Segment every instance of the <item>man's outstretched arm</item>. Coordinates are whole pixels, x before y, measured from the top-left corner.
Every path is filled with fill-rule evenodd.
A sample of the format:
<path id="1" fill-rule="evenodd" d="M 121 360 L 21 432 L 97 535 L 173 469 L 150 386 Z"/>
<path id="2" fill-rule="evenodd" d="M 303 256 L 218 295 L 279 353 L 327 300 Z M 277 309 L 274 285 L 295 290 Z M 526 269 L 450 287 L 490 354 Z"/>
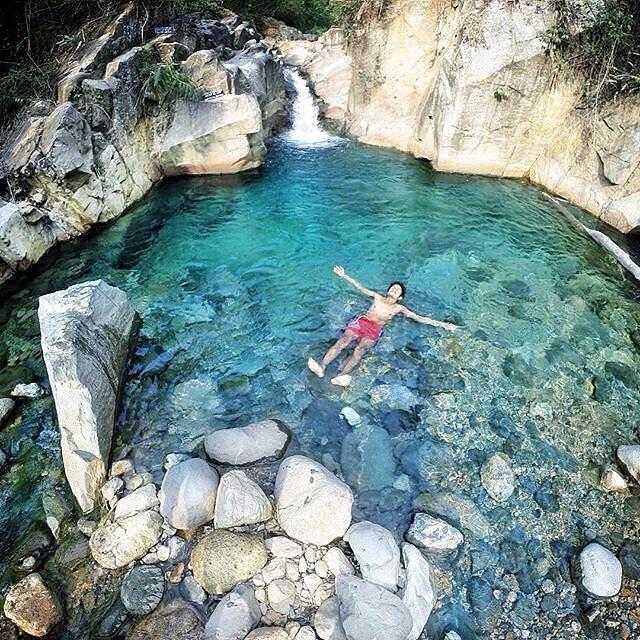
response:
<path id="1" fill-rule="evenodd" d="M 450 323 L 438 321 L 428 317 L 419 315 L 403 306 L 401 312 L 406 316 L 414 320 L 423 324 L 427 324 L 436 327 L 440 327 L 449 330 L 455 330 L 459 328 L 458 325 Z"/>
<path id="2" fill-rule="evenodd" d="M 350 276 L 346 274 L 342 266 L 335 266 L 333 270 L 340 278 L 344 279 L 355 287 L 366 296 L 373 297 L 376 295 L 376 292 L 365 287 L 356 280 Z"/>

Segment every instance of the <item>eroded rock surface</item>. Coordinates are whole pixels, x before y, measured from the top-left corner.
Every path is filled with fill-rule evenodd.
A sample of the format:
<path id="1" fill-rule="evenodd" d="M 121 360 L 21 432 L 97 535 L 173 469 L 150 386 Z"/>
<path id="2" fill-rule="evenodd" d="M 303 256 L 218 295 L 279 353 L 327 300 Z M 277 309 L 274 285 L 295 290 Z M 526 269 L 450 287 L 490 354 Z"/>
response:
<path id="1" fill-rule="evenodd" d="M 61 446 L 65 472 L 71 488 L 83 512 L 93 511 L 97 492 L 106 478 L 121 381 L 123 376 L 134 326 L 135 313 L 124 292 L 99 280 L 76 285 L 40 298 L 38 315 L 40 324 L 42 349 L 56 407 L 61 435 Z"/>

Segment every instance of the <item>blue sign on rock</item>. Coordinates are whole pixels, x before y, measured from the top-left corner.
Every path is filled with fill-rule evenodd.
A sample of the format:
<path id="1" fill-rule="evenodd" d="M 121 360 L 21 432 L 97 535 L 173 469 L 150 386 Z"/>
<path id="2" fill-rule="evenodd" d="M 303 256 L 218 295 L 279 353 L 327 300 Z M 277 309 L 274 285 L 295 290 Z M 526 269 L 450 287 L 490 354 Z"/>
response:
<path id="1" fill-rule="evenodd" d="M 170 26 L 158 26 L 160 27 L 155 27 L 154 31 L 156 35 L 169 34 L 173 33 L 172 32 L 172 27 Z"/>

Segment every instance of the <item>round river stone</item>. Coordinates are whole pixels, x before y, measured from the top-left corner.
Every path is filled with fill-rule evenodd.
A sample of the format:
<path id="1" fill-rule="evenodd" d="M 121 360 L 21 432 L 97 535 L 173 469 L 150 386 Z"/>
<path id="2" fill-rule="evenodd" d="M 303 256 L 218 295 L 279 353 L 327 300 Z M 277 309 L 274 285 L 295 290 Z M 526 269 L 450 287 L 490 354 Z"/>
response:
<path id="1" fill-rule="evenodd" d="M 146 615 L 155 609 L 162 599 L 164 592 L 164 580 L 162 571 L 158 565 L 136 565 L 128 572 L 123 581 L 120 594 L 123 603 L 129 612 L 135 615 Z"/>
<path id="2" fill-rule="evenodd" d="M 192 552 L 191 561 L 194 576 L 197 582 L 210 594 L 223 594 L 232 590 L 235 585 L 245 581 L 263 568 L 267 561 L 267 552 L 263 541 L 261 537 L 249 534 L 239 534 L 224 530 L 216 530 L 201 539 Z"/>

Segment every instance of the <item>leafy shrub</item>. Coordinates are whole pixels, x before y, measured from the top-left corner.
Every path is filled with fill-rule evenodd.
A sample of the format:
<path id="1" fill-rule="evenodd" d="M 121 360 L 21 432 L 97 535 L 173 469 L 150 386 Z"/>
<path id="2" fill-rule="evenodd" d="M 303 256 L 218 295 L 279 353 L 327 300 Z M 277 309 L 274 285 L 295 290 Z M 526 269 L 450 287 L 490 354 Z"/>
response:
<path id="1" fill-rule="evenodd" d="M 156 100 L 178 98 L 193 101 L 197 100 L 199 96 L 198 90 L 183 72 L 178 64 L 167 61 L 155 61 L 148 52 L 143 58 L 141 68 L 141 76 L 144 78 L 142 88 L 143 95 L 152 95 Z"/>
<path id="2" fill-rule="evenodd" d="M 570 0 L 555 0 L 556 25 L 547 31 L 548 52 L 563 64 L 579 69 L 585 76 L 583 96 L 588 106 L 597 106 L 606 100 L 620 94 L 640 93 L 640 12 L 637 7 L 637 0 L 605 0 L 601 11 L 590 15 L 590 24 L 581 30 L 575 26 L 580 17 Z"/>

